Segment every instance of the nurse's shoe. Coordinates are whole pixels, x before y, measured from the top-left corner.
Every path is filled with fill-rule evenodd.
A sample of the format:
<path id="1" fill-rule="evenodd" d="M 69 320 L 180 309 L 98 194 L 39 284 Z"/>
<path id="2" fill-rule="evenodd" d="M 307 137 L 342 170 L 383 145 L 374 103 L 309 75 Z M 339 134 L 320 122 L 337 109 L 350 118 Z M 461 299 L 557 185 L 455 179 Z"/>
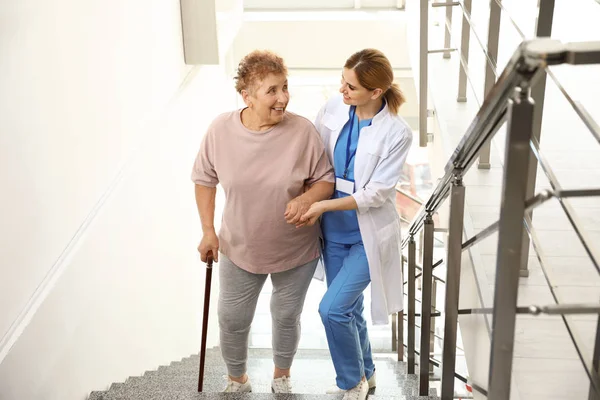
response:
<path id="1" fill-rule="evenodd" d="M 368 395 L 369 389 L 367 381 L 362 381 L 355 387 L 351 389 L 344 392 L 343 400 L 366 400 Z"/>
<path id="2" fill-rule="evenodd" d="M 373 374 L 367 381 L 369 390 L 377 388 L 376 387 L 376 372 L 375 370 Z M 345 392 L 344 390 L 339 388 L 337 385 L 333 385 L 333 386 L 329 388 L 326 392 L 326 394 L 339 394 Z"/>
<path id="3" fill-rule="evenodd" d="M 277 378 L 272 380 L 271 388 L 273 393 L 292 393 L 292 386 L 290 378 L 288 377 L 282 376 L 284 377 Z"/>
<path id="4" fill-rule="evenodd" d="M 233 393 L 252 392 L 252 389 L 251 384 L 249 379 L 248 377 L 245 383 L 240 383 L 232 380 L 228 377 L 227 376 L 228 382 L 228 383 L 224 391 L 222 392 L 229 393 Z"/>
<path id="5" fill-rule="evenodd" d="M 376 387 L 376 371 L 374 371 L 372 375 L 367 381 L 369 390 L 377 388 Z"/>

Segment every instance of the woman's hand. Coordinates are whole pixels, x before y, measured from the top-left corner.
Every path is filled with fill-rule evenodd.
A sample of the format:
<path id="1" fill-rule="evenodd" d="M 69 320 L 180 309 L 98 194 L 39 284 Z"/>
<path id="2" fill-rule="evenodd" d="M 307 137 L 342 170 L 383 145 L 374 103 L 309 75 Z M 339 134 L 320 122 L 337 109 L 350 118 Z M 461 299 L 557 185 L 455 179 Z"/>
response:
<path id="1" fill-rule="evenodd" d="M 218 262 L 218 258 L 219 240 L 217 234 L 213 231 L 204 234 L 198 247 L 199 252 L 201 257 L 201 261 L 207 263 L 208 253 L 212 251 L 212 256 L 215 262 Z"/>
<path id="2" fill-rule="evenodd" d="M 324 212 L 327 211 L 323 201 L 319 201 L 321 202 L 316 202 L 311 205 L 307 212 L 302 215 L 299 221 L 296 225 L 297 229 L 304 226 L 313 226 Z"/>
<path id="3" fill-rule="evenodd" d="M 303 194 L 291 200 L 287 205 L 286 210 L 284 216 L 287 223 L 292 224 L 298 224 L 302 215 L 308 211 L 310 207 L 310 201 Z"/>

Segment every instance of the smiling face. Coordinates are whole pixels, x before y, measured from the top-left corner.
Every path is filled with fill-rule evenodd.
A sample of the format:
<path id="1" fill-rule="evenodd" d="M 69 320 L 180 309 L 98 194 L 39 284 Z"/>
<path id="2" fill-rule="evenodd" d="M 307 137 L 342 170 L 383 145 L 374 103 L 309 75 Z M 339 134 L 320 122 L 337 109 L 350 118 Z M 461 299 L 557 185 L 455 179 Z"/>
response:
<path id="1" fill-rule="evenodd" d="M 262 125 L 274 125 L 282 121 L 286 109 L 289 101 L 289 97 L 287 77 L 282 74 L 276 74 L 270 73 L 261 81 L 254 83 L 253 88 L 249 91 L 243 89 L 242 94 L 245 103 L 259 119 Z"/>
<path id="2" fill-rule="evenodd" d="M 345 104 L 350 105 L 359 106 L 367 104 L 372 100 L 376 100 L 382 93 L 381 89 L 368 89 L 362 86 L 359 81 L 354 69 L 344 68 L 342 73 L 341 86 L 339 91 L 343 94 L 343 100 Z"/>

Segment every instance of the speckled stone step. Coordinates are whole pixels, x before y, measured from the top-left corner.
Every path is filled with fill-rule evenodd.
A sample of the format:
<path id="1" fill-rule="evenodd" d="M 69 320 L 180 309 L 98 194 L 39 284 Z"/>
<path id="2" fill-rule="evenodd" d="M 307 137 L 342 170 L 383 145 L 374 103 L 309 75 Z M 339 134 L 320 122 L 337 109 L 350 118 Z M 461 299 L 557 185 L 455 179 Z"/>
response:
<path id="1" fill-rule="evenodd" d="M 174 391 L 194 391 L 197 387 L 197 377 L 170 377 L 156 376 L 154 377 L 128 380 L 127 383 L 112 387 L 109 390 L 123 392 L 134 392 L 146 388 L 158 389 L 162 388 Z M 417 382 L 410 380 L 397 382 L 397 386 L 378 386 L 373 393 L 380 395 L 416 395 Z M 328 386 L 320 384 L 313 384 L 302 381 L 293 381 L 293 385 L 294 391 L 304 394 L 324 394 Z M 220 376 L 214 379 L 210 377 L 206 377 L 204 384 L 204 391 L 209 392 L 218 392 L 223 390 L 226 384 L 225 379 Z M 258 383 L 255 381 L 252 382 L 253 391 L 261 393 L 270 393 L 270 380 Z"/>
<path id="2" fill-rule="evenodd" d="M 110 390 L 122 393 L 130 393 L 145 389 L 159 390 L 166 389 L 173 391 L 194 391 L 197 387 L 197 375 L 162 375 L 157 373 L 152 375 L 146 375 L 142 377 L 133 377 L 127 380 L 125 384 L 119 384 L 111 386 Z M 415 395 L 417 391 L 418 381 L 412 377 L 404 377 L 396 379 L 392 379 L 384 383 L 379 378 L 379 383 L 374 393 L 381 395 Z M 299 379 L 292 379 L 294 390 L 304 394 L 323 394 L 332 385 L 333 381 L 327 378 L 317 379 Z M 226 380 L 222 374 L 206 374 L 204 382 L 204 392 L 218 392 L 223 390 L 226 384 Z M 271 372 L 259 379 L 255 378 L 251 380 L 254 392 L 265 393 L 270 393 Z"/>
<path id="3" fill-rule="evenodd" d="M 141 399 L 147 400 L 167 398 L 184 399 L 206 399 L 210 397 L 193 397 L 211 394 L 220 394 L 226 384 L 226 370 L 219 348 L 207 349 L 205 369 L 204 394 L 197 394 L 197 387 L 199 356 L 193 355 L 174 362 L 167 366 L 161 366 L 154 371 L 148 371 L 141 376 L 128 378 L 125 383 L 115 383 L 106 392 L 93 392 L 88 399 L 94 400 Z M 296 398 L 319 398 L 335 400 L 336 396 L 322 394 L 335 383 L 335 371 L 328 352 L 321 350 L 300 350 L 295 358 L 292 370 L 292 380 L 294 391 L 300 392 Z M 370 392 L 372 400 L 386 399 L 390 398 L 411 400 L 435 398 L 435 390 L 431 392 L 432 397 L 418 397 L 418 377 L 414 375 L 406 375 L 406 364 L 395 361 L 393 355 L 376 355 L 374 359 L 377 373 L 377 388 Z M 270 387 L 273 366 L 272 361 L 272 349 L 249 349 L 248 371 L 253 387 L 253 396 L 271 396 Z M 228 397 L 232 394 L 222 394 Z M 265 397 L 256 397 L 257 400 Z"/>
<path id="4" fill-rule="evenodd" d="M 341 400 L 343 395 L 322 395 L 300 394 L 274 394 L 252 393 L 237 394 L 229 393 L 174 393 L 164 392 L 152 394 L 146 393 L 133 397 L 124 397 L 111 393 L 98 393 L 96 397 L 90 397 L 89 400 L 186 400 Z M 369 396 L 367 400 L 438 400 L 434 397 L 404 396 L 395 397 L 385 396 Z"/>
<path id="5" fill-rule="evenodd" d="M 335 383 L 335 373 L 331 360 L 314 360 L 297 358 L 292 369 L 292 379 L 295 387 L 302 388 L 302 393 L 322 393 Z M 403 375 L 404 368 L 398 368 L 402 373 L 397 372 L 395 363 L 390 358 L 375 358 L 378 388 L 389 394 L 417 394 L 408 390 L 416 387 L 417 382 L 416 377 Z M 168 367 L 161 367 L 156 371 L 147 371 L 143 377 L 128 378 L 127 383 L 143 384 L 145 378 L 160 379 L 167 382 L 174 377 L 186 379 L 190 382 L 197 382 L 198 368 L 194 359 L 193 363 L 177 362 Z M 248 372 L 254 387 L 263 391 L 269 389 L 272 376 L 272 362 L 268 359 L 259 359 L 253 356 L 248 362 Z M 226 383 L 225 376 L 227 372 L 224 364 L 217 366 L 208 366 L 205 370 L 205 387 L 207 391 L 215 391 L 222 390 Z M 398 390 L 406 386 L 407 390 Z"/>

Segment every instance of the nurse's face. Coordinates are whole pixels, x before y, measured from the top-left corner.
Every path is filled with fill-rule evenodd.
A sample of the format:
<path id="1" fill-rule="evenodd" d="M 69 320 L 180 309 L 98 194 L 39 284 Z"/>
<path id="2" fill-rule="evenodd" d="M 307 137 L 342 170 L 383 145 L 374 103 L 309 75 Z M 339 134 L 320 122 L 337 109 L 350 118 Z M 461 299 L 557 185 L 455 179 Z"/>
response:
<path id="1" fill-rule="evenodd" d="M 357 75 L 353 69 L 344 68 L 342 72 L 341 86 L 339 91 L 343 94 L 343 102 L 348 105 L 361 106 L 367 104 L 369 101 L 374 100 L 378 97 L 378 90 L 370 90 L 360 85 Z"/>

